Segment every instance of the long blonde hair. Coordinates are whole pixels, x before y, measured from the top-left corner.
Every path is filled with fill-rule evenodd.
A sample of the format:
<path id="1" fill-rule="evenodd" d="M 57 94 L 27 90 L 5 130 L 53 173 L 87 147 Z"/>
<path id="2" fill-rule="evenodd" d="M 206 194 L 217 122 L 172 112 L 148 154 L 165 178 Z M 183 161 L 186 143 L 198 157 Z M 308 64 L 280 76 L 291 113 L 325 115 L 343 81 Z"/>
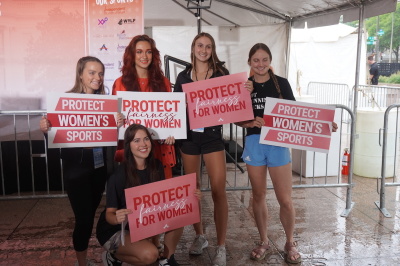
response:
<path id="1" fill-rule="evenodd" d="M 103 63 L 97 58 L 92 56 L 86 56 L 79 59 L 76 66 L 76 72 L 75 83 L 72 89 L 66 92 L 71 93 L 83 93 L 84 91 L 84 86 L 81 79 L 81 76 L 85 67 L 86 63 L 91 62 L 96 62 L 100 63 L 102 67 L 104 72 L 105 68 Z M 105 94 L 104 81 L 103 81 L 99 89 L 94 92 L 96 94 Z"/>
<path id="2" fill-rule="evenodd" d="M 209 33 L 203 32 L 195 36 L 195 37 L 192 42 L 191 47 L 191 56 L 190 54 L 191 60 L 191 64 L 192 64 L 191 68 L 188 69 L 191 70 L 196 70 L 196 60 L 194 52 L 195 44 L 198 39 L 202 37 L 206 37 L 209 38 L 212 44 L 212 52 L 210 57 L 208 60 L 208 64 L 209 68 L 213 70 L 214 73 L 219 72 L 224 75 L 225 73 L 223 66 L 223 62 L 220 61 L 216 53 L 216 47 L 214 39 Z"/>

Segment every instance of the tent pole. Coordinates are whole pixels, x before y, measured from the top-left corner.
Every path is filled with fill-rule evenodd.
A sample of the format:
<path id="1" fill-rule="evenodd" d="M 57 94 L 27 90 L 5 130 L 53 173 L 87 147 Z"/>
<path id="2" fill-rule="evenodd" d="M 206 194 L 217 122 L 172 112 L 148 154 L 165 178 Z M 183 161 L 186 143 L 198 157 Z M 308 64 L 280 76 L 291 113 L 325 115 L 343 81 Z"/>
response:
<path id="1" fill-rule="evenodd" d="M 358 91 L 360 72 L 360 62 L 361 54 L 362 36 L 364 25 L 364 9 L 365 5 L 363 0 L 360 5 L 359 14 L 358 37 L 357 48 L 356 72 L 355 75 L 355 83 L 353 92 L 354 94 L 353 100 L 354 100 L 353 106 L 354 120 L 356 120 L 357 107 L 358 101 Z"/>
<path id="2" fill-rule="evenodd" d="M 197 18 L 198 34 L 202 33 L 201 32 L 201 9 L 197 9 L 197 13 L 196 16 L 197 14 Z"/>
<path id="3" fill-rule="evenodd" d="M 292 25 L 292 20 L 290 17 L 290 19 L 287 23 L 287 48 L 286 59 L 286 63 L 285 70 L 286 78 L 288 78 L 289 67 L 289 63 L 291 48 L 291 43 Z"/>

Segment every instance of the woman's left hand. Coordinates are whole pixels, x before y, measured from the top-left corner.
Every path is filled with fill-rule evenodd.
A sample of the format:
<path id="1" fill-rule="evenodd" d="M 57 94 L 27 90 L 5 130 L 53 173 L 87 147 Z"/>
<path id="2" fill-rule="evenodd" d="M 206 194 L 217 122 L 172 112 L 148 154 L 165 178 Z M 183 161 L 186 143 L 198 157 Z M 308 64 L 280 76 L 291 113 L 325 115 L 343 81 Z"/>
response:
<path id="1" fill-rule="evenodd" d="M 332 122 L 332 132 L 336 132 L 338 128 L 338 125 L 334 122 Z"/>
<path id="2" fill-rule="evenodd" d="M 251 94 L 253 90 L 254 90 L 253 83 L 251 80 L 247 80 L 244 84 L 244 86 Z"/>
<path id="3" fill-rule="evenodd" d="M 123 125 L 124 121 L 124 117 L 122 113 L 117 113 L 115 117 L 116 121 L 117 127 L 121 127 Z"/>
<path id="4" fill-rule="evenodd" d="M 195 197 L 196 196 L 198 200 L 201 200 L 202 194 L 200 189 L 195 189 L 194 192 Z"/>
<path id="5" fill-rule="evenodd" d="M 173 136 L 170 136 L 166 139 L 165 139 L 164 143 L 169 145 L 173 145 L 175 142 L 175 140 Z"/>

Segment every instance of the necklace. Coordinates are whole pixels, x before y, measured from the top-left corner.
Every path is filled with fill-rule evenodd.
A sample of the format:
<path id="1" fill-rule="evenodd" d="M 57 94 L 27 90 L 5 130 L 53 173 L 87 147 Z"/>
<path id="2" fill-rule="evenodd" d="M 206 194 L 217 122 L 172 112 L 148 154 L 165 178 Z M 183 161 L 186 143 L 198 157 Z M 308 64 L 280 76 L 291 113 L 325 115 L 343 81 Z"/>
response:
<path id="1" fill-rule="evenodd" d="M 208 67 L 204 80 L 206 80 L 209 72 L 210 67 L 209 69 Z M 197 75 L 197 71 L 195 71 L 195 76 L 197 82 L 198 80 Z"/>
<path id="2" fill-rule="evenodd" d="M 260 83 L 256 82 L 254 77 L 253 75 L 253 79 L 252 77 L 254 83 L 260 84 L 263 89 L 264 85 L 268 82 L 268 80 L 262 83 Z"/>

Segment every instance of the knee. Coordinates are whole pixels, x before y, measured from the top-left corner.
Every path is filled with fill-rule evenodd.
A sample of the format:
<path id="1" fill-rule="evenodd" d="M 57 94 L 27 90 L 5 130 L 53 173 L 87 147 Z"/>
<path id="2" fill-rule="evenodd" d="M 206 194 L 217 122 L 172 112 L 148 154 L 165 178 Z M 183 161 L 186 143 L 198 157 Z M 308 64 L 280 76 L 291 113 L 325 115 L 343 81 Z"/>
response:
<path id="1" fill-rule="evenodd" d="M 254 190 L 252 191 L 253 197 L 253 201 L 257 203 L 264 202 L 265 202 L 266 197 L 266 193 L 268 191 L 265 189 L 256 189 L 258 190 Z"/>
<path id="2" fill-rule="evenodd" d="M 281 200 L 279 204 L 280 204 L 280 208 L 286 210 L 290 211 L 294 209 L 293 207 L 293 203 L 291 198 L 289 198 Z"/>
<path id="3" fill-rule="evenodd" d="M 219 202 L 226 201 L 226 191 L 224 187 L 222 188 L 212 188 L 212 197 L 214 202 Z"/>
<path id="4" fill-rule="evenodd" d="M 149 249 L 143 250 L 139 256 L 140 256 L 139 259 L 142 263 L 144 265 L 148 265 L 153 263 L 158 259 L 158 255 L 159 255 L 158 251 L 155 247 L 155 249 Z"/>

